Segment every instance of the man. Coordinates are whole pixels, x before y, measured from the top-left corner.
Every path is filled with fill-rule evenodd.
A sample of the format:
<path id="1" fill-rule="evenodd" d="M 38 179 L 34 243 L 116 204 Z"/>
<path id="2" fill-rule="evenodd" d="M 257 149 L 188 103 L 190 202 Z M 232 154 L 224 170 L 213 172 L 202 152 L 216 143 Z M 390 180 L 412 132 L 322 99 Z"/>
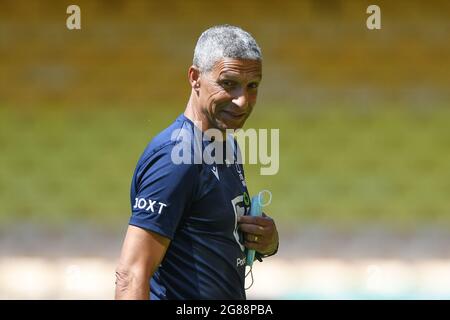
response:
<path id="1" fill-rule="evenodd" d="M 133 177 L 131 189 L 132 213 L 116 273 L 116 299 L 149 299 L 177 299 L 245 299 L 245 248 L 256 250 L 258 259 L 276 253 L 278 246 L 278 234 L 273 220 L 267 216 L 259 217 L 243 216 L 249 212 L 250 202 L 241 164 L 236 161 L 237 144 L 228 140 L 224 130 L 241 128 L 250 114 L 256 102 L 258 87 L 262 77 L 261 50 L 251 35 L 238 27 L 223 25 L 210 28 L 200 36 L 195 49 L 193 63 L 188 72 L 189 81 L 192 88 L 191 95 L 184 113 L 179 116 L 174 123 L 155 137 L 146 148 L 138 163 Z M 203 149 L 213 142 L 234 148 L 233 161 L 207 163 L 195 161 L 193 154 L 197 148 Z M 190 150 L 184 149 L 189 161 L 180 163 L 177 159 L 180 146 L 184 147 L 188 141 Z M 211 129 L 218 129 L 223 135 L 214 139 L 205 133 Z M 207 135 L 200 142 L 195 138 L 199 133 Z"/>

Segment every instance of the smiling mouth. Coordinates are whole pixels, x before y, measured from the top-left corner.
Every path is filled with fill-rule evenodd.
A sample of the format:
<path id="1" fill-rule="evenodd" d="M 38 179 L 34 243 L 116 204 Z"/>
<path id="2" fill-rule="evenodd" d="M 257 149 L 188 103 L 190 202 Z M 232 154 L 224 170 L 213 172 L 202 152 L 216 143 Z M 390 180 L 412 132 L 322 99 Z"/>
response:
<path id="1" fill-rule="evenodd" d="M 237 119 L 241 118 L 247 114 L 245 113 L 236 113 L 228 111 L 226 111 L 224 110 L 223 112 L 230 116 L 234 118 L 238 118 Z"/>

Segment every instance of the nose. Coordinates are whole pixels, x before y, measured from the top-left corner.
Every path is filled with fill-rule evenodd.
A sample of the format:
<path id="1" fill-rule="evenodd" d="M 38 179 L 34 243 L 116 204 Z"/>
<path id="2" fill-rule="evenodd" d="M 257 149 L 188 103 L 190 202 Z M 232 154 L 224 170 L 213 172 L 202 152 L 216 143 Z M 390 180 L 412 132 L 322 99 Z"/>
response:
<path id="1" fill-rule="evenodd" d="M 237 94 L 232 101 L 239 109 L 243 109 L 245 110 L 248 106 L 248 95 L 246 90 L 241 89 Z"/>

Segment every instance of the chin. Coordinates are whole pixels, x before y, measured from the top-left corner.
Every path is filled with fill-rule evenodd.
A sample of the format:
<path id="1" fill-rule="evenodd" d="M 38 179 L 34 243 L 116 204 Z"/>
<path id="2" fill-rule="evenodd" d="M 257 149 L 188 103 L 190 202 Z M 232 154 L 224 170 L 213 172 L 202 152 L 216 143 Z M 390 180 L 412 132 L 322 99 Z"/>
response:
<path id="1" fill-rule="evenodd" d="M 247 118 L 246 116 L 244 119 L 234 120 L 235 119 L 216 118 L 215 124 L 217 129 L 218 128 L 220 130 L 232 129 L 233 130 L 241 129 L 244 125 Z"/>
<path id="2" fill-rule="evenodd" d="M 227 129 L 230 129 L 235 130 L 240 129 L 243 127 L 244 123 L 235 123 L 220 121 L 217 122 L 217 127 L 218 129 L 223 131 Z"/>

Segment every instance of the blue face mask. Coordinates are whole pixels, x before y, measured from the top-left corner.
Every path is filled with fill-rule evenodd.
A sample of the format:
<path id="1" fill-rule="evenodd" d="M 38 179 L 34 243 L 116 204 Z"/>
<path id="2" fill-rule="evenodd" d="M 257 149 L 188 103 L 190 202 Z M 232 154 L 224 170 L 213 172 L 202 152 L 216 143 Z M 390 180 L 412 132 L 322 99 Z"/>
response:
<path id="1" fill-rule="evenodd" d="M 257 195 L 253 196 L 251 201 L 250 216 L 262 216 L 262 208 L 269 205 L 272 200 L 272 193 L 268 190 L 261 190 Z M 246 266 L 249 266 L 250 268 L 245 277 L 251 274 L 251 282 L 250 286 L 245 289 L 248 290 L 253 284 L 253 280 L 252 267 L 255 256 L 255 250 L 250 249 L 246 249 Z M 265 193 L 267 195 L 267 199 L 265 201 L 264 198 Z"/>

